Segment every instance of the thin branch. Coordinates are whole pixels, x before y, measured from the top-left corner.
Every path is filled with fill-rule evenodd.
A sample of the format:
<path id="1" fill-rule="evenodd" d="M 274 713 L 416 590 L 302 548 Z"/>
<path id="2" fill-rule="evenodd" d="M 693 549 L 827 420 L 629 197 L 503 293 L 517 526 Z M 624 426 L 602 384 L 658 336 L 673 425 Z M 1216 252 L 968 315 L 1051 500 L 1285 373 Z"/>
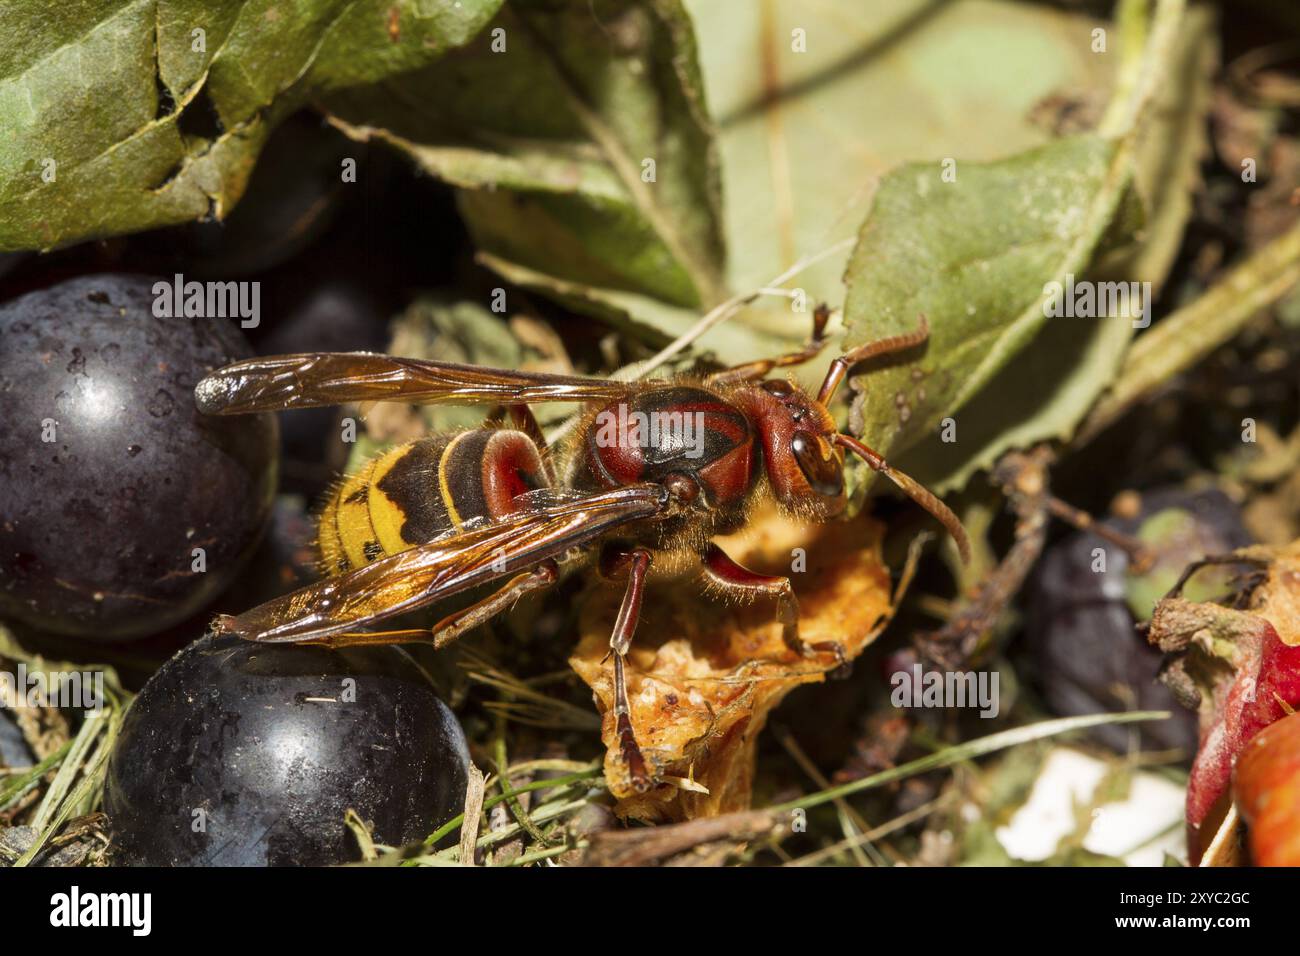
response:
<path id="1" fill-rule="evenodd" d="M 624 381 L 640 379 L 654 371 L 682 352 L 715 326 L 729 318 L 764 294 L 773 294 L 775 288 L 783 285 L 798 274 L 823 260 L 848 249 L 856 242 L 856 237 L 848 237 L 812 255 L 804 257 L 759 289 L 746 293 L 733 296 L 713 308 L 692 326 L 650 359 L 624 367 L 614 374 L 614 378 Z"/>

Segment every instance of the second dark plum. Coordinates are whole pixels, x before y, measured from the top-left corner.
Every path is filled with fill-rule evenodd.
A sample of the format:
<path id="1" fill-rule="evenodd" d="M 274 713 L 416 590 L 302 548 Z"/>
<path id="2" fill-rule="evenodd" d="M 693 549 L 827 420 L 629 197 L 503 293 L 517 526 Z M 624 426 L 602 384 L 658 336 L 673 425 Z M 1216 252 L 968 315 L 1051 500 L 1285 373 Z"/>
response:
<path id="1" fill-rule="evenodd" d="M 328 865 L 357 859 L 357 847 L 344 821 L 350 809 L 370 824 L 375 841 L 397 846 L 420 840 L 464 807 L 469 757 L 463 730 L 422 669 L 399 647 L 346 649 L 257 644 L 230 637 L 202 637 L 172 658 L 150 679 L 129 709 L 108 766 L 104 805 L 112 823 L 114 860 L 131 865 L 176 866 Z"/>

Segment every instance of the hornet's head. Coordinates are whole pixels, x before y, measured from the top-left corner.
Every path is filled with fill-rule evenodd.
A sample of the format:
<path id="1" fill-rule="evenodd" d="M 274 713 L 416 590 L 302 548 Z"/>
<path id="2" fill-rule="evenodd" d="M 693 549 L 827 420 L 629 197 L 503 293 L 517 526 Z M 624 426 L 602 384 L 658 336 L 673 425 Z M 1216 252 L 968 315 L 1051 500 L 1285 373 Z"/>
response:
<path id="1" fill-rule="evenodd" d="M 747 389 L 735 398 L 739 405 L 743 403 L 757 427 L 765 471 L 774 496 L 781 506 L 797 513 L 824 518 L 832 517 L 842 512 L 847 502 L 844 477 L 844 451 L 836 441 L 837 429 L 833 418 L 825 406 L 807 394 L 798 384 L 773 378 Z"/>
<path id="2" fill-rule="evenodd" d="M 847 503 L 844 469 L 846 451 L 857 455 L 874 471 L 890 479 L 901 490 L 933 515 L 952 535 L 964 562 L 970 559 L 970 544 L 958 518 L 936 496 L 909 476 L 892 468 L 885 459 L 862 441 L 839 432 L 828 407 L 840 383 L 854 363 L 925 342 L 929 329 L 923 316 L 917 331 L 865 344 L 834 360 L 815 398 L 794 382 L 774 379 L 742 387 L 733 398 L 757 425 L 768 482 L 778 503 L 787 510 L 812 517 L 827 518 L 843 513 Z M 823 322 L 819 322 L 812 346 L 817 346 Z"/>

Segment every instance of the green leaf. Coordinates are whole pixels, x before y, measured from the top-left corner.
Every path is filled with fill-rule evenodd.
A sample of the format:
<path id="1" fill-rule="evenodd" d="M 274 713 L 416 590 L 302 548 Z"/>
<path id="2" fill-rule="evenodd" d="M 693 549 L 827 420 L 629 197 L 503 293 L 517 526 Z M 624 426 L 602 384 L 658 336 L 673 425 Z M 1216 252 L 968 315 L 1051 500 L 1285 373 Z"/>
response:
<path id="1" fill-rule="evenodd" d="M 931 432 L 897 459 L 899 467 L 938 494 L 962 488 L 976 471 L 989 468 L 1006 450 L 1069 435 L 1099 395 L 1115 377 L 1131 342 L 1134 323 L 1126 316 L 1100 318 L 1057 318 L 1037 335 L 1020 356 L 995 375 L 984 388 L 953 417 L 957 423 L 957 441 L 943 442 L 939 429 Z M 873 376 L 866 381 L 867 390 L 881 386 Z"/>
<path id="2" fill-rule="evenodd" d="M 332 98 L 329 103 L 341 129 L 358 139 L 378 138 L 409 154 L 422 168 L 458 187 L 461 210 L 479 248 L 505 261 L 561 282 L 650 296 L 671 305 L 693 307 L 718 300 L 724 256 L 720 222 L 718 172 L 689 21 L 676 0 L 610 0 L 594 5 L 586 0 L 559 3 L 518 0 L 507 5 L 473 44 L 422 71 Z"/>
<path id="3" fill-rule="evenodd" d="M 1028 275 L 1020 300 L 1013 298 L 1006 314 L 1009 334 L 1016 334 L 1009 320 L 1025 318 L 1016 304 L 1039 300 L 1045 282 L 1062 279 L 1066 271 L 1096 282 L 1140 282 L 1148 305 L 1167 276 L 1190 212 L 1190 197 L 1205 146 L 1204 127 L 1214 55 L 1213 17 L 1195 10 L 1184 19 L 1174 17 L 1152 31 L 1153 41 L 1143 49 L 1141 25 L 1136 31 L 1137 51 L 1132 63 L 1179 79 L 1162 85 L 1139 123 L 1128 174 L 1132 178 L 1119 207 L 1112 206 L 1119 181 L 1108 181 L 1093 202 L 1094 211 L 1114 210 L 1114 218 L 1092 252 L 1092 266 L 1077 257 L 1069 268 L 1062 260 L 1057 274 Z M 977 470 L 989 468 L 1007 449 L 1069 437 L 1100 394 L 1115 380 L 1138 323 L 1129 314 L 1097 318 L 1058 318 L 1045 322 L 1030 304 L 1029 323 L 1040 327 L 991 377 L 951 393 L 957 426 L 957 442 L 945 442 L 931 424 L 898 463 L 938 493 L 961 488 Z M 875 375 L 865 382 L 867 390 L 889 387 Z M 961 357 L 950 369 L 960 375 L 972 365 Z M 1169 42 L 1158 42 L 1160 29 L 1175 29 Z M 913 445 L 910 435 L 897 435 L 900 449 Z M 1137 236 L 1142 242 L 1104 255 Z M 952 340 L 961 341 L 972 329 L 962 326 Z M 945 358 L 926 356 L 936 367 L 945 365 Z M 1146 215 L 1138 215 L 1139 196 Z"/>
<path id="4" fill-rule="evenodd" d="M 99 0 L 55 6 L 0 0 L 0 183 L 0 250 L 43 248 L 225 214 L 241 196 L 260 148 L 277 122 L 316 93 L 419 66 L 471 38 L 499 7 L 501 0 L 469 0 L 432 7 L 418 0 L 318 0 L 296 3 L 177 0 Z"/>
<path id="5" fill-rule="evenodd" d="M 955 182 L 944 182 L 939 162 L 910 164 L 885 177 L 848 266 L 845 313 L 851 344 L 916 328 L 918 313 L 927 315 L 932 330 L 930 340 L 915 360 L 872 373 L 854 409 L 865 440 L 883 453 L 896 454 L 937 429 L 942 419 L 960 409 L 1033 338 L 1046 321 L 1044 285 L 1072 274 L 1081 278 L 1120 206 L 1124 177 L 1116 141 L 1080 135 L 999 162 L 958 164 Z M 1082 321 L 1061 318 L 1058 324 Z"/>

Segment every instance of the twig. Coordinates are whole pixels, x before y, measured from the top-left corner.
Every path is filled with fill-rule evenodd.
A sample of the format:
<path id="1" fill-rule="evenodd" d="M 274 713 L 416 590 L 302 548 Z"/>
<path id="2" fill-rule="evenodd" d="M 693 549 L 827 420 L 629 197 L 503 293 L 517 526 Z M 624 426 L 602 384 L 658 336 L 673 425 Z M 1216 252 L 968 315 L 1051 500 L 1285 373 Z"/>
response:
<path id="1" fill-rule="evenodd" d="M 1014 542 L 1005 556 L 981 584 L 975 597 L 967 603 L 939 630 L 917 636 L 915 643 L 918 651 L 924 658 L 944 669 L 961 669 L 966 665 L 1002 610 L 1020 589 L 1047 542 L 1049 483 L 1048 469 L 1053 453 L 1044 445 L 1027 453 L 1013 452 L 1004 455 L 995 468 L 993 478 L 1001 487 L 1017 517 Z"/>
<path id="2" fill-rule="evenodd" d="M 464 822 L 461 829 L 459 848 L 459 860 L 462 865 L 471 866 L 475 864 L 475 845 L 484 804 L 485 781 L 482 772 L 470 761 L 468 769 L 468 777 L 464 816 Z M 511 795 L 504 798 L 508 800 L 513 794 L 506 788 L 505 793 Z"/>
<path id="3" fill-rule="evenodd" d="M 746 293 L 733 296 L 716 306 L 650 359 L 628 365 L 614 373 L 612 377 L 624 381 L 640 379 L 661 367 L 692 344 L 707 332 L 765 294 L 777 294 L 776 289 L 803 271 L 825 259 L 849 248 L 857 240 L 851 236 L 825 249 L 803 258 L 759 289 Z"/>
<path id="4" fill-rule="evenodd" d="M 695 819 L 688 822 L 627 830 L 600 831 L 591 835 L 589 847 L 583 859 L 584 866 L 642 866 L 651 865 L 706 844 L 721 841 L 742 842 L 762 837 L 776 836 L 782 827 L 782 813 L 772 810 L 756 810 Z"/>
<path id="5" fill-rule="evenodd" d="M 1046 500 L 1047 508 L 1052 515 L 1065 521 L 1080 531 L 1090 532 L 1115 545 L 1127 553 L 1131 560 L 1130 571 L 1140 575 L 1149 569 L 1154 559 L 1151 549 L 1137 539 L 1098 522 L 1086 512 L 1049 494 Z"/>

